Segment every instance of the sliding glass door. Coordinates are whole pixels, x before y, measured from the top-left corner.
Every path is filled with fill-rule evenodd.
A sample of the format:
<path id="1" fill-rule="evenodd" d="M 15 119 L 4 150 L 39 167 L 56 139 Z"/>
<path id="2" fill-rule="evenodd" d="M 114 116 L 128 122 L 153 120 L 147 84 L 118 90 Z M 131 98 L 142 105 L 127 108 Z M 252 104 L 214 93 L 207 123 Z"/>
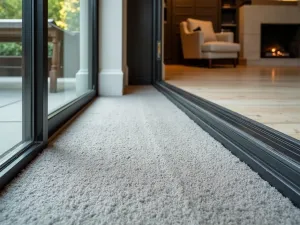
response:
<path id="1" fill-rule="evenodd" d="M 0 0 L 0 6 L 0 189 L 6 184 L 42 150 L 46 147 L 50 136 L 97 95 L 98 54 L 98 0 Z"/>
<path id="2" fill-rule="evenodd" d="M 91 8 L 91 1 L 85 0 L 48 0 L 48 53 L 49 65 L 48 88 L 49 92 L 48 97 L 48 113 L 50 114 L 59 112 L 63 107 L 69 104 L 76 99 L 86 94 L 92 90 L 90 61 L 92 52 L 90 43 L 91 29 L 92 24 L 90 20 Z"/>
<path id="3" fill-rule="evenodd" d="M 25 29 L 23 21 L 23 9 L 26 7 L 21 0 L 7 1 L 4 0 L 0 2 L 0 164 L 16 152 L 16 151 L 32 141 L 32 128 L 31 124 L 32 112 L 30 105 L 31 105 L 31 95 L 30 90 L 32 81 L 30 72 L 31 70 L 30 58 L 25 58 L 25 55 L 29 56 L 31 52 L 30 44 L 25 44 L 26 35 L 31 35 L 24 33 Z M 26 61 L 30 64 L 25 64 Z"/>

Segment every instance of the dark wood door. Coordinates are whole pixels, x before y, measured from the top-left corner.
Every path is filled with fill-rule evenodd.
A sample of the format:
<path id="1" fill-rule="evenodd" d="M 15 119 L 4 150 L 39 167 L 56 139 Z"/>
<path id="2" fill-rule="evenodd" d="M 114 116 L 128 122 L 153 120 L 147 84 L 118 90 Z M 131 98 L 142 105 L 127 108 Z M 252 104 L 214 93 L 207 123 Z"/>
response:
<path id="1" fill-rule="evenodd" d="M 152 27 L 153 21 L 153 0 L 128 0 L 128 4 L 127 33 L 127 60 L 129 71 L 129 85 L 144 85 L 151 84 L 152 80 L 153 70 L 153 66 L 152 62 L 153 56 L 153 31 Z"/>
<path id="2" fill-rule="evenodd" d="M 172 1 L 170 0 L 163 0 L 165 4 L 164 13 L 165 18 L 163 26 L 164 26 L 164 63 L 167 64 L 173 63 L 172 62 Z"/>

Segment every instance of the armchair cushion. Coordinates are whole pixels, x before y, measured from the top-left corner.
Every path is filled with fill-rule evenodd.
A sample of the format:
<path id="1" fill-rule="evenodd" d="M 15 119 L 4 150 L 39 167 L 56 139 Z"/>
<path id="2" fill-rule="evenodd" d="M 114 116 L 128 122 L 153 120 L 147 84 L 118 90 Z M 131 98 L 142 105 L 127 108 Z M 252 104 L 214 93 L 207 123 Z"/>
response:
<path id="1" fill-rule="evenodd" d="M 200 27 L 202 32 L 204 33 L 204 42 L 215 41 L 217 41 L 217 38 L 213 28 L 212 22 L 208 21 L 205 21 L 193 19 L 189 18 L 188 20 L 187 18 L 188 27 L 191 32 L 197 28 L 198 27 Z"/>
<path id="2" fill-rule="evenodd" d="M 235 52 L 239 52 L 240 50 L 240 45 L 236 43 L 221 42 L 217 41 L 218 42 L 207 42 L 202 45 L 201 48 L 203 52 L 217 52 L 222 53 L 220 52 L 226 53 Z"/>
<path id="3" fill-rule="evenodd" d="M 221 33 L 216 33 L 217 42 L 218 41 L 229 42 L 233 43 L 234 41 L 234 33 L 232 32 L 223 32 Z"/>

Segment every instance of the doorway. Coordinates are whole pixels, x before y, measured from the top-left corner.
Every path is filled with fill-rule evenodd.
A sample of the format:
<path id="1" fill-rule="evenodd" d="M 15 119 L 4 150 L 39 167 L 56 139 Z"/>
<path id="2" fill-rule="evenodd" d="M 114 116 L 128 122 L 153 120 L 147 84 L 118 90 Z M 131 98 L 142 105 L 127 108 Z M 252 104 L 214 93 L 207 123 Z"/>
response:
<path id="1" fill-rule="evenodd" d="M 248 11 L 263 10 L 268 6 L 245 5 L 233 0 L 209 1 L 205 0 L 189 1 L 157 0 L 157 11 L 160 15 L 154 14 L 156 19 L 156 34 L 157 42 L 162 41 L 162 50 L 161 71 L 158 62 L 156 76 L 168 83 L 187 92 L 216 104 L 251 120 L 261 124 L 273 131 L 279 132 L 297 141 L 300 141 L 300 105 L 299 101 L 300 67 L 300 57 L 261 57 L 259 42 L 263 30 L 251 31 L 255 36 L 251 37 L 252 42 L 244 41 L 250 38 L 243 33 L 243 29 L 253 29 L 242 21 L 247 20 Z M 284 14 L 282 7 L 273 6 L 271 10 L 276 11 L 276 15 L 281 15 L 288 18 L 283 19 L 289 23 L 281 26 L 288 28 L 290 23 L 299 24 L 300 19 L 295 20 L 292 15 L 297 12 L 297 4 L 293 7 L 289 6 L 286 10 L 291 10 L 290 15 Z M 232 49 L 237 48 L 237 53 L 227 53 L 218 59 L 221 53 L 217 53 L 213 50 L 215 41 L 224 46 L 231 45 Z M 291 44 L 285 48 L 296 50 L 300 45 L 300 32 L 293 32 L 289 40 Z M 201 25 L 209 22 L 216 41 L 206 40 L 206 28 Z M 271 12 L 266 15 L 257 18 L 258 22 L 265 23 L 264 20 L 277 22 L 280 18 L 273 18 Z M 234 66 L 233 60 L 239 61 L 237 67 Z M 276 53 L 283 54 L 284 50 L 279 49 Z M 203 34 L 204 41 L 200 42 Z M 201 52 L 197 53 L 199 47 Z M 208 58 L 211 54 L 212 59 Z M 270 49 L 274 51 L 275 47 Z"/>
<path id="2" fill-rule="evenodd" d="M 243 50 L 245 49 L 244 39 L 250 38 L 241 31 L 246 28 L 247 25 L 240 23 L 240 20 L 250 19 L 246 15 L 253 15 L 254 13 L 245 13 L 245 10 L 260 10 L 268 13 L 255 13 L 259 15 L 256 19 L 263 23 L 263 20 L 282 20 L 282 17 L 271 18 L 272 15 L 282 15 L 284 7 L 271 7 L 276 13 L 267 11 L 266 6 L 246 6 L 235 3 L 236 1 L 218 1 L 219 4 L 212 10 L 212 5 L 215 1 L 206 2 L 205 0 L 185 1 L 157 1 L 157 9 L 154 10 L 154 18 L 156 18 L 153 31 L 155 43 L 162 42 L 162 51 L 164 54 L 161 60 L 157 60 L 154 66 L 156 68 L 157 86 L 173 102 L 199 125 L 255 171 L 293 201 L 299 203 L 299 196 L 284 181 L 287 180 L 295 185 L 299 189 L 300 183 L 298 182 L 300 173 L 298 169 L 293 178 L 289 169 L 292 165 L 299 166 L 300 158 L 299 157 L 300 142 L 299 129 L 300 128 L 300 110 L 299 96 L 297 91 L 300 83 L 300 58 L 286 60 L 284 58 L 260 59 L 260 49 L 254 41 L 250 47 L 252 58 Z M 184 52 L 184 44 L 182 43 L 180 26 L 185 22 L 188 23 L 188 14 L 183 13 L 169 15 L 170 11 L 163 8 L 171 4 L 171 9 L 180 12 L 180 7 L 198 13 L 190 19 L 213 23 L 213 20 L 207 17 L 199 5 L 206 4 L 212 11 L 218 10 L 219 14 L 218 25 L 216 28 L 212 25 L 219 45 L 219 41 L 239 44 L 241 50 L 236 57 L 239 63 L 236 67 L 225 59 L 214 59 L 211 68 L 208 68 L 207 58 L 189 59 Z M 174 34 L 179 37 L 179 48 L 182 48 L 182 64 L 171 63 L 166 52 L 167 47 L 165 32 L 167 29 L 164 20 L 170 16 L 172 23 L 171 29 L 175 29 Z M 237 11 L 236 23 L 224 24 L 222 14 L 228 11 Z M 188 35 L 203 35 L 205 29 L 199 25 L 200 29 L 190 30 L 191 26 L 188 26 Z M 289 21 L 290 24 L 294 17 L 289 15 L 298 13 L 298 6 L 288 7 L 291 12 L 284 21 Z M 194 45 L 193 51 L 210 41 L 203 41 L 201 45 Z M 156 55 L 160 50 L 154 45 L 153 50 Z M 300 43 L 297 35 L 292 43 Z M 176 36 L 171 36 L 172 43 L 176 43 Z M 260 30 L 256 30 L 258 39 L 260 38 Z M 210 56 L 204 51 L 204 56 Z M 224 27 L 229 26 L 230 29 L 224 29 Z M 239 35 L 232 31 L 237 31 Z M 167 16 L 164 13 L 167 11 Z"/>

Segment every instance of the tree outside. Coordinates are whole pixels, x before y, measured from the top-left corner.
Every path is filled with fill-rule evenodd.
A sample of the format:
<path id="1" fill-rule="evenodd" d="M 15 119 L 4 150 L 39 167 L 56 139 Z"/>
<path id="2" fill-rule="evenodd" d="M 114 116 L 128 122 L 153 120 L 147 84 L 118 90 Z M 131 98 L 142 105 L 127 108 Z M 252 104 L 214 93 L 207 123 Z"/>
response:
<path id="1" fill-rule="evenodd" d="M 68 31 L 77 32 L 79 31 L 79 24 L 80 0 L 48 0 L 48 19 L 54 19 L 57 26 L 64 30 Z M 22 0 L 0 0 L 0 19 L 22 19 Z M 22 47 L 20 43 L 0 43 L 0 56 L 21 56 L 22 52 Z M 47 54 L 51 55 L 52 49 L 51 43 L 48 47 L 49 50 Z"/>
<path id="2" fill-rule="evenodd" d="M 61 1 L 53 0 L 49 0 L 49 5 L 51 1 L 55 3 L 59 2 L 60 3 L 56 6 L 60 9 L 59 11 L 59 15 L 57 19 L 56 20 L 54 11 L 49 12 L 49 18 L 53 18 L 57 23 L 57 25 L 63 29 L 74 32 L 79 31 L 79 25 L 80 15 L 79 17 L 80 9 L 80 4 L 79 0 L 69 0 Z"/>

